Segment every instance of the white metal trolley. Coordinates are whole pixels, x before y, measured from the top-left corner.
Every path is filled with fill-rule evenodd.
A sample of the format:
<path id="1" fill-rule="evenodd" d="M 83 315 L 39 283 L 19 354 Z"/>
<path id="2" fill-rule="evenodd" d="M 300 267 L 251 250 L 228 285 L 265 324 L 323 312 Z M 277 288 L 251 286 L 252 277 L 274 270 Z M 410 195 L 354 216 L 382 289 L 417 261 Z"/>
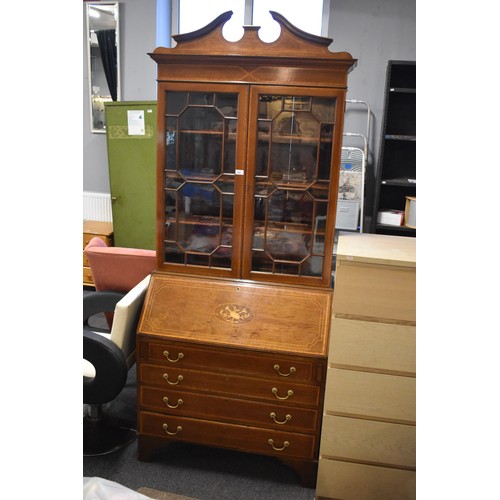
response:
<path id="1" fill-rule="evenodd" d="M 343 137 L 357 137 L 363 140 L 363 149 L 357 147 L 343 146 L 341 150 L 341 157 L 339 181 L 338 203 L 337 208 L 336 229 L 345 230 L 349 230 L 363 232 L 365 181 L 366 162 L 368 155 L 368 140 L 370 132 L 371 111 L 369 106 L 366 102 L 359 100 L 346 100 L 346 104 L 361 104 L 367 107 L 367 115 L 366 136 L 358 133 L 344 133 Z"/>

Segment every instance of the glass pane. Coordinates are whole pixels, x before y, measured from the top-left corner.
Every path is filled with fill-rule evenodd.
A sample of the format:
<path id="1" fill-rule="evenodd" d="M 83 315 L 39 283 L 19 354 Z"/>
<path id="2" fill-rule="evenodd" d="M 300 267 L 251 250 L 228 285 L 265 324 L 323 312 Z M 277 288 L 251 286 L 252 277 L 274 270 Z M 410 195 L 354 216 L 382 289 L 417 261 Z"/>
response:
<path id="1" fill-rule="evenodd" d="M 166 127 L 166 169 L 171 170 L 175 170 L 177 158 L 176 159 L 177 141 L 177 126 L 178 122 L 177 118 L 167 118 Z"/>
<path id="2" fill-rule="evenodd" d="M 181 131 L 191 130 L 202 131 L 215 131 L 222 132 L 223 128 L 223 117 L 214 107 L 205 107 L 189 106 L 181 115 L 179 124 Z"/>
<path id="3" fill-rule="evenodd" d="M 183 264 L 185 259 L 184 253 L 176 243 L 167 242 L 164 246 L 165 252 L 164 258 L 166 262 L 176 263 L 179 264 Z"/>
<path id="4" fill-rule="evenodd" d="M 275 260 L 284 261 L 301 261 L 310 253 L 308 248 L 307 239 L 307 235 L 302 233 L 295 233 L 288 231 L 284 231 L 268 230 L 266 234 L 266 244 L 265 249 L 270 256 Z"/>
<path id="5" fill-rule="evenodd" d="M 322 276 L 323 257 L 316 256 L 312 256 L 306 263 L 303 267 L 307 266 L 308 269 L 304 274 L 312 276 Z"/>
<path id="6" fill-rule="evenodd" d="M 188 104 L 188 96 L 189 96 L 188 92 L 168 92 L 166 96 L 166 111 L 168 115 L 173 115 L 177 116 L 183 111 Z"/>
<path id="7" fill-rule="evenodd" d="M 268 175 L 269 169 L 269 158 L 271 130 L 272 122 L 267 120 L 259 119 L 258 122 L 258 139 L 256 155 L 256 176 Z"/>
<path id="8" fill-rule="evenodd" d="M 256 271 L 272 273 L 273 271 L 273 261 L 269 255 L 263 251 L 254 251 L 252 255 L 252 269 Z"/>
<path id="9" fill-rule="evenodd" d="M 298 276 L 321 276 L 324 253 L 326 216 L 328 209 L 328 194 L 333 145 L 335 98 L 319 98 L 310 96 L 260 95 L 259 101 L 258 131 L 256 149 L 256 176 L 254 190 L 254 225 L 252 270 Z"/>
<path id="10" fill-rule="evenodd" d="M 193 134 L 180 132 L 180 136 L 178 168 L 182 174 L 187 178 L 214 180 L 222 172 L 221 165 L 223 140 L 221 136 L 212 136 L 193 133 Z"/>
<path id="11" fill-rule="evenodd" d="M 224 172 L 229 173 L 234 173 L 236 166 L 236 141 L 237 119 L 231 118 L 224 120 L 224 149 L 223 168 Z"/>
<path id="12" fill-rule="evenodd" d="M 215 105 L 220 113 L 221 112 L 225 117 L 232 118 L 237 118 L 237 112 L 238 98 L 236 94 L 215 94 Z"/>
<path id="13" fill-rule="evenodd" d="M 192 105 L 213 105 L 214 103 L 214 96 L 212 93 L 196 92 L 189 92 L 189 104 Z"/>

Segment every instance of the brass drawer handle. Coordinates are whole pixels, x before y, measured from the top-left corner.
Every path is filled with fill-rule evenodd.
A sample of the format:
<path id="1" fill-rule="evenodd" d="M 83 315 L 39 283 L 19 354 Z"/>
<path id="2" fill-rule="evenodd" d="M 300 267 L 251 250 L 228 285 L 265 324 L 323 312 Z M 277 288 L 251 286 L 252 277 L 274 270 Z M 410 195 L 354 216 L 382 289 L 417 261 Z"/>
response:
<path id="1" fill-rule="evenodd" d="M 272 387 L 272 392 L 276 397 L 277 398 L 281 400 L 285 400 L 294 395 L 293 390 L 288 390 L 287 392 L 287 396 L 283 397 L 278 396 L 277 391 L 278 393 L 278 389 L 274 387 L 273 389 Z"/>
<path id="2" fill-rule="evenodd" d="M 182 352 L 178 354 L 177 359 L 171 359 L 169 356 L 169 351 L 165 350 L 164 352 L 163 350 L 163 354 L 169 362 L 175 363 L 183 359 L 184 355 Z"/>
<path id="3" fill-rule="evenodd" d="M 176 385 L 180 383 L 183 379 L 183 376 L 181 375 L 179 375 L 177 380 L 176 382 L 172 382 L 168 379 L 169 377 L 167 373 L 164 373 L 163 376 L 167 383 L 171 385 Z"/>
<path id="4" fill-rule="evenodd" d="M 168 424 L 164 423 L 162 426 L 163 430 L 164 428 L 165 433 L 172 436 L 177 434 L 182 431 L 182 427 L 181 426 L 177 426 L 177 428 L 175 432 L 169 432 L 168 429 Z"/>
<path id="5" fill-rule="evenodd" d="M 268 442 L 268 443 L 273 449 L 277 451 L 281 451 L 288 447 L 290 443 L 288 441 L 284 441 L 283 446 L 284 447 L 279 448 L 274 446 L 274 442 L 273 439 L 269 439 Z"/>
<path id="6" fill-rule="evenodd" d="M 168 406 L 167 407 L 174 409 L 177 408 L 182 404 L 183 404 L 183 400 L 182 399 L 178 399 L 178 401 L 176 405 L 173 405 L 169 404 L 168 399 L 168 397 L 163 397 L 163 399 L 164 403 Z"/>
<path id="7" fill-rule="evenodd" d="M 276 413 L 271 411 L 270 416 L 274 421 L 276 423 L 281 425 L 285 424 L 289 421 L 290 421 L 292 417 L 291 416 L 290 414 L 287 414 L 284 421 L 280 421 L 276 420 Z"/>
<path id="8" fill-rule="evenodd" d="M 289 373 L 285 374 L 280 372 L 280 366 L 277 364 L 274 365 L 274 370 L 276 370 L 280 376 L 287 377 L 296 372 L 296 368 L 292 366 L 289 370 Z"/>

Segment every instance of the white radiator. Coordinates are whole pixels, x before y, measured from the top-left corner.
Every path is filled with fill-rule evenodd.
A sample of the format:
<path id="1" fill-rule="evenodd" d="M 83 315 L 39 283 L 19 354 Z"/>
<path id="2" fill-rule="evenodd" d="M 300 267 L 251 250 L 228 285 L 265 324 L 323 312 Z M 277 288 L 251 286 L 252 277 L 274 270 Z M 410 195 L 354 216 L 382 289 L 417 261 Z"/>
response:
<path id="1" fill-rule="evenodd" d="M 83 193 L 83 219 L 88 220 L 108 222 L 112 222 L 111 194 L 85 191 Z"/>

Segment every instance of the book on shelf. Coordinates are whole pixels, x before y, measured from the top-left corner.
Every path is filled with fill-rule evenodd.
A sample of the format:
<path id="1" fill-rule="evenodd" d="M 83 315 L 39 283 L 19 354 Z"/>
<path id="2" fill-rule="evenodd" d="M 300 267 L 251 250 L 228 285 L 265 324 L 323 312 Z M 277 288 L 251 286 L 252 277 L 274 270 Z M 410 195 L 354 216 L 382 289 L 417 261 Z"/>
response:
<path id="1" fill-rule="evenodd" d="M 383 224 L 395 226 L 402 226 L 404 219 L 404 211 L 400 210 L 386 209 L 387 210 L 382 210 L 378 212 L 377 221 L 379 224 Z"/>

